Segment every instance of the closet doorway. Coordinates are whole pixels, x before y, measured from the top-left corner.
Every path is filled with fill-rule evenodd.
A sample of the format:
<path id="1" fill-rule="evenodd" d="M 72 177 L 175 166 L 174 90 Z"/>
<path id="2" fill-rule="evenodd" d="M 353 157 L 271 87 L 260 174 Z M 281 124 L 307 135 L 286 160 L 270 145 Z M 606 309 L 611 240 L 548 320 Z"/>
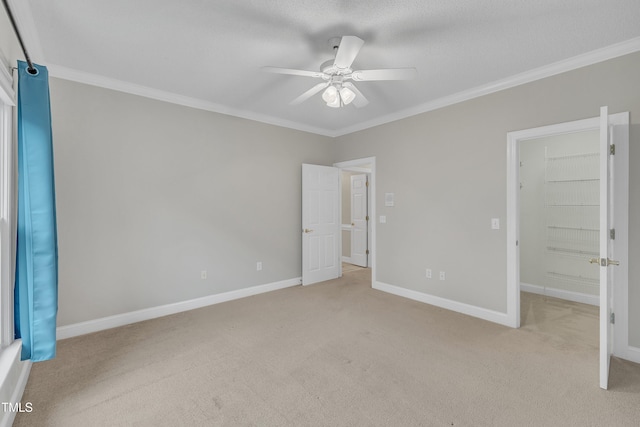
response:
<path id="1" fill-rule="evenodd" d="M 368 247 L 369 237 L 368 227 L 369 217 L 368 197 L 369 177 L 369 173 L 361 171 L 342 170 L 342 183 L 341 187 L 342 207 L 341 217 L 342 221 L 342 261 L 346 263 L 365 268 L 369 266 L 369 251 Z"/>
<path id="2" fill-rule="evenodd" d="M 520 287 L 521 291 L 599 306 L 599 270 L 587 261 L 599 255 L 599 133 L 597 129 L 531 139 L 520 143 Z"/>
<path id="3" fill-rule="evenodd" d="M 343 272 L 358 270 L 372 266 L 372 227 L 373 223 L 371 190 L 372 186 L 372 175 L 373 163 L 362 163 L 354 165 L 348 163 L 341 166 L 341 222 L 342 226 L 341 235 L 342 244 L 341 248 Z"/>
<path id="4" fill-rule="evenodd" d="M 599 183 L 599 133 L 597 129 L 536 138 L 524 141 L 520 145 L 520 289 L 521 325 L 523 329 L 535 331 L 573 348 L 599 348 L 599 268 L 588 262 L 590 258 L 599 257 Z"/>
<path id="5" fill-rule="evenodd" d="M 570 297 L 588 302 L 597 291 L 600 368 L 600 387 L 606 389 L 608 385 L 609 362 L 611 354 L 628 359 L 628 265 L 629 113 L 620 113 L 609 115 L 607 107 L 601 107 L 600 117 L 507 133 L 507 315 L 512 326 L 521 327 L 521 290 L 534 290 L 543 295 L 555 294 L 564 298 Z M 526 171 L 522 153 L 529 150 L 543 152 L 543 180 L 532 178 L 541 171 Z M 593 130 L 599 136 L 597 155 L 589 150 L 589 135 Z M 536 206 L 522 198 L 527 185 L 530 192 L 538 194 Z M 589 210 L 598 208 L 598 227 Z M 589 165 L 597 162 L 599 171 L 597 178 Z M 568 139 L 580 148 L 568 149 L 572 143 L 555 145 Z M 541 224 L 532 230 L 525 229 L 526 225 L 535 222 Z M 538 252 L 527 261 L 526 252 Z M 540 141 L 542 148 L 534 148 L 535 143 Z M 526 278 L 540 283 L 525 283 Z M 598 272 L 591 274 L 589 266 Z M 545 309 L 538 309 L 538 314 L 543 313 Z M 543 268 L 533 269 L 536 264 Z M 532 249 L 542 247 L 542 251 Z"/>

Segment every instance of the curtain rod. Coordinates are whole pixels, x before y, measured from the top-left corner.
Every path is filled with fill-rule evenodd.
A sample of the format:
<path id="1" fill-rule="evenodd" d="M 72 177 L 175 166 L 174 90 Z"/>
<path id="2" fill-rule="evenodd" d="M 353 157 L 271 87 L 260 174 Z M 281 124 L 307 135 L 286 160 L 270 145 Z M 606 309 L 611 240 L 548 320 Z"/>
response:
<path id="1" fill-rule="evenodd" d="M 14 18 L 9 6 L 7 0 L 3 0 L 3 4 L 18 40 L 24 54 L 26 61 L 28 65 L 27 71 L 31 74 L 37 74 L 37 70 L 35 69 L 31 60 L 29 56 Z"/>

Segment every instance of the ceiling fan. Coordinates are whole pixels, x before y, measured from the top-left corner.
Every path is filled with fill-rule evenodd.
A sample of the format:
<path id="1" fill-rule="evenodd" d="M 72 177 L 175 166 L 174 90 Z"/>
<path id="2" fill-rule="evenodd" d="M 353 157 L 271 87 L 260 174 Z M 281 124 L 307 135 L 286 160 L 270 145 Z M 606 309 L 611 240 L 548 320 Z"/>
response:
<path id="1" fill-rule="evenodd" d="M 364 43 L 362 39 L 355 36 L 344 36 L 328 40 L 330 44 L 336 52 L 335 59 L 324 62 L 320 67 L 320 71 L 312 71 L 274 67 L 262 67 L 263 71 L 281 74 L 304 76 L 323 79 L 324 81 L 314 86 L 289 103 L 293 105 L 298 105 L 324 89 L 322 97 L 329 107 L 338 108 L 352 103 L 358 108 L 366 106 L 369 102 L 351 81 L 411 80 L 416 76 L 417 72 L 415 68 L 376 69 L 370 70 L 352 70 L 351 66 Z"/>

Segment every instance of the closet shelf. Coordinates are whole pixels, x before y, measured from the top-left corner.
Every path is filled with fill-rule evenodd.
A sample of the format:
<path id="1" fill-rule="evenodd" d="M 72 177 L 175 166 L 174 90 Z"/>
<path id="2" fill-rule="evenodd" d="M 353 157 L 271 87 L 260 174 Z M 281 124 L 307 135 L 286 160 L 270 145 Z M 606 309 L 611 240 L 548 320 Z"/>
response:
<path id="1" fill-rule="evenodd" d="M 595 256 L 599 256 L 599 251 L 593 251 L 573 249 L 555 247 L 547 246 L 546 249 L 550 252 L 565 254 L 579 256 L 587 256 L 591 257 Z"/>
<path id="2" fill-rule="evenodd" d="M 595 205 L 596 204 L 584 205 L 556 205 L 548 203 L 544 205 L 547 208 L 562 208 L 581 207 L 596 207 L 600 206 L 599 204 Z"/>
<path id="3" fill-rule="evenodd" d="M 586 157 L 599 157 L 599 152 L 592 152 L 590 153 L 584 153 L 572 154 L 557 156 L 547 156 L 546 155 L 545 160 L 549 161 L 560 160 L 576 159 Z"/>
<path id="4" fill-rule="evenodd" d="M 577 227 L 559 226 L 553 225 L 549 225 L 546 227 L 550 229 L 571 230 L 581 231 L 598 232 L 599 230 L 600 229 L 589 228 Z"/>
<path id="5" fill-rule="evenodd" d="M 545 180 L 545 183 L 551 183 L 549 184 L 558 183 L 579 182 L 597 182 L 601 179 L 597 178 L 587 178 L 583 179 L 563 179 L 549 180 Z"/>

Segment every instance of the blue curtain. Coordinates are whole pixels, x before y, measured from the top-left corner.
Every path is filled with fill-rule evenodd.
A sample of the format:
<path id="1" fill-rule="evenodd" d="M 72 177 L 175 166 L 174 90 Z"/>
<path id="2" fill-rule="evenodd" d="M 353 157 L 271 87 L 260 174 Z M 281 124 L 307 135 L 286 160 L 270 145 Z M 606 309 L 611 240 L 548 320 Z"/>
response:
<path id="1" fill-rule="evenodd" d="M 52 139 L 48 75 L 47 68 L 36 64 L 37 74 L 28 73 L 26 63 L 19 60 L 18 65 L 18 205 L 16 275 L 14 295 L 14 305 L 16 337 L 22 339 L 21 360 L 44 361 L 56 356 L 56 326 L 58 286 L 57 235 L 55 201 Z"/>

